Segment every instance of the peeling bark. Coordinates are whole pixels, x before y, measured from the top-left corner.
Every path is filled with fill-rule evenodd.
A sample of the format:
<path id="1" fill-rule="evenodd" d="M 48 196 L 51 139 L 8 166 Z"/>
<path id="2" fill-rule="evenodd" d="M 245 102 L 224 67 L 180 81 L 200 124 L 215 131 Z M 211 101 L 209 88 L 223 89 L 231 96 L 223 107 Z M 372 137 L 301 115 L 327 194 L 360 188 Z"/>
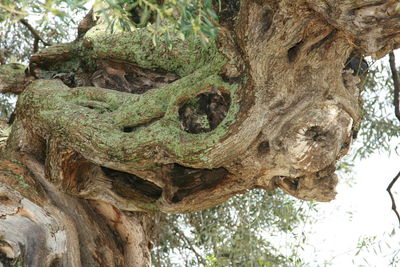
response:
<path id="1" fill-rule="evenodd" d="M 31 58 L 28 76 L 36 78 L 27 88 L 20 68 L 17 82 L 7 74 L 0 76 L 0 90 L 19 91 L 11 88 L 25 88 L 17 103 L 17 117 L 1 163 L 4 171 L 0 173 L 3 206 L 0 221 L 3 241 L 0 245 L 1 257 L 35 264 L 43 254 L 42 266 L 50 266 L 53 262 L 67 266 L 150 266 L 151 231 L 157 212 L 181 213 L 204 209 L 218 204 L 233 196 L 254 188 L 274 189 L 279 188 L 299 199 L 329 201 L 335 197 L 336 176 L 335 163 L 346 154 L 361 120 L 358 72 L 349 65 L 355 52 L 380 57 L 399 46 L 399 10 L 397 1 L 254 1 L 246 0 L 239 6 L 224 5 L 221 11 L 221 25 L 219 39 L 205 47 L 193 36 L 184 41 L 172 35 L 173 48 L 169 50 L 167 42 L 153 46 L 151 33 L 144 27 L 131 32 L 108 33 L 102 24 L 93 26 L 94 21 L 82 28 L 78 39 L 72 43 L 55 45 L 37 53 Z M 39 247 L 33 248 L 26 233 L 34 230 Z M 12 158 L 21 162 L 18 169 Z M 24 180 L 10 179 L 11 174 Z"/>

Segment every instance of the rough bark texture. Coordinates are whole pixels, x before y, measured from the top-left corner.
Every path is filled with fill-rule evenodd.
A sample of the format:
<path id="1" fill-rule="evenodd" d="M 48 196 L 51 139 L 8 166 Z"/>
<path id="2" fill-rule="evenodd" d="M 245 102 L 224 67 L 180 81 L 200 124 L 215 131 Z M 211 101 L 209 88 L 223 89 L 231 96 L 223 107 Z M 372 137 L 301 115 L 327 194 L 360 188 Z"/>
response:
<path id="1" fill-rule="evenodd" d="M 149 247 L 155 212 L 189 212 L 214 206 L 235 195 L 254 188 L 273 190 L 278 187 L 299 199 L 329 201 L 335 197 L 335 164 L 348 150 L 361 119 L 357 71 L 344 68 L 353 52 L 379 57 L 400 46 L 399 1 L 318 1 L 248 1 L 221 10 L 221 26 L 218 40 L 204 48 L 195 36 L 183 41 L 174 36 L 172 49 L 162 42 L 154 47 L 151 34 L 144 28 L 129 32 L 108 33 L 102 24 L 85 28 L 74 43 L 55 45 L 31 57 L 29 72 L 31 76 L 14 79 L 0 71 L 0 90 L 18 93 L 25 88 L 25 82 L 35 79 L 21 94 L 17 104 L 17 118 L 0 163 L 0 199 L 3 203 L 0 213 L 1 250 L 3 259 L 18 259 L 31 266 L 150 266 Z"/>

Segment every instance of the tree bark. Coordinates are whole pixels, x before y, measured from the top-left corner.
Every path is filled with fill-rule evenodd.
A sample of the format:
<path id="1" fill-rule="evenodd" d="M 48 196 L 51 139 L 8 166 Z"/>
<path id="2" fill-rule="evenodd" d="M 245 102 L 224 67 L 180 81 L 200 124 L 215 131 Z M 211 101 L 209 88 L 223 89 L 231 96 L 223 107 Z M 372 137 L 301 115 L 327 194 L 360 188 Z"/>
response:
<path id="1" fill-rule="evenodd" d="M 161 41 L 155 46 L 148 28 L 136 29 L 132 32 L 109 33 L 104 25 L 99 24 L 82 32 L 77 40 L 71 43 L 55 45 L 37 53 L 31 58 L 28 77 L 15 81 L 8 75 L 0 75 L 0 91 L 22 92 L 17 103 L 17 118 L 0 162 L 1 217 L 2 257 L 11 261 L 20 261 L 30 266 L 150 266 L 151 231 L 157 212 L 183 213 L 208 208 L 253 188 L 272 190 L 279 188 L 298 198 L 307 200 L 330 201 L 335 197 L 336 176 L 335 163 L 346 154 L 361 120 L 359 82 L 357 72 L 344 66 L 354 52 L 380 57 L 400 46 L 399 5 L 397 1 L 311 1 L 248 1 L 241 1 L 240 9 L 220 9 L 220 27 L 218 39 L 204 47 L 196 35 L 183 40 L 172 34 L 172 47 Z"/>

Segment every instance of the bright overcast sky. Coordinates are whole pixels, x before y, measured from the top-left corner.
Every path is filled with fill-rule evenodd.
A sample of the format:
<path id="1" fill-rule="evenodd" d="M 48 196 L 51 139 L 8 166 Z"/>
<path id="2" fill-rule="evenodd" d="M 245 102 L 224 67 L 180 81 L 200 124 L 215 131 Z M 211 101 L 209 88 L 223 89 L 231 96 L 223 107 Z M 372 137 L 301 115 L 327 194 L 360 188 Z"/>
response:
<path id="1" fill-rule="evenodd" d="M 375 154 L 369 158 L 357 163 L 353 171 L 354 183 L 351 187 L 342 180 L 337 188 L 338 194 L 335 200 L 329 203 L 319 204 L 318 213 L 323 219 L 309 227 L 311 232 L 308 236 L 308 240 L 311 246 L 306 249 L 306 258 L 319 261 L 317 266 L 323 266 L 323 261 L 333 261 L 327 266 L 390 266 L 383 256 L 391 251 L 386 245 L 382 244 L 383 251 L 375 255 L 374 251 L 369 252 L 363 250 L 359 256 L 354 257 L 357 251 L 358 242 L 360 238 L 377 236 L 378 240 L 385 239 L 390 243 L 396 245 L 393 249 L 399 248 L 400 239 L 398 235 L 391 238 L 383 234 L 391 232 L 394 227 L 398 227 L 397 219 L 391 208 L 391 202 L 386 189 L 390 182 L 400 170 L 400 156 L 394 154 L 390 157 Z M 400 180 L 393 190 L 400 192 Z M 400 194 L 394 194 L 398 199 L 398 206 L 400 206 Z M 362 262 L 363 257 L 367 258 L 368 264 Z M 351 262 L 355 258 L 357 263 Z"/>

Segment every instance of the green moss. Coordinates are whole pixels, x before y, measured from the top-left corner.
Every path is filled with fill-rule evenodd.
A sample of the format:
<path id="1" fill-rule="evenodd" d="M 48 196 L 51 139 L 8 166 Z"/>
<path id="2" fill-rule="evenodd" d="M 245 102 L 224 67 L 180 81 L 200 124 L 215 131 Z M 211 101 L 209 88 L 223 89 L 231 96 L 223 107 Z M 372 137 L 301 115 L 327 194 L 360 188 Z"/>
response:
<path id="1" fill-rule="evenodd" d="M 97 27 L 90 30 L 85 37 L 91 45 L 84 48 L 81 42 L 70 46 L 73 50 L 64 67 L 76 69 L 78 65 L 78 60 L 84 60 L 86 65 L 95 65 L 95 60 L 99 58 L 122 60 L 130 62 L 147 69 L 161 69 L 179 74 L 182 78 L 162 88 L 150 90 L 142 95 L 129 94 L 105 89 L 89 87 L 69 88 L 58 81 L 36 81 L 20 96 L 19 109 L 25 112 L 24 116 L 34 123 L 30 126 L 42 136 L 54 135 L 90 160 L 98 163 L 111 161 L 123 163 L 132 168 L 156 168 L 149 160 L 149 166 L 144 166 L 143 160 L 154 158 L 154 147 L 157 146 L 166 151 L 176 160 L 182 162 L 207 163 L 209 150 L 229 133 L 231 125 L 236 122 L 240 106 L 237 94 L 241 84 L 230 84 L 223 81 L 218 73 L 227 61 L 218 51 L 214 44 L 204 47 L 196 37 L 191 37 L 185 41 L 180 40 L 177 36 L 173 37 L 173 48 L 169 49 L 167 44 L 160 43 L 155 47 L 150 34 L 145 28 L 128 33 L 105 34 L 102 28 Z M 218 89 L 230 94 L 231 105 L 225 119 L 213 130 L 207 133 L 193 134 L 184 131 L 178 113 L 179 106 L 203 92 Z"/>
<path id="2" fill-rule="evenodd" d="M 213 42 L 206 48 L 201 42 L 200 37 L 196 36 L 189 36 L 186 40 L 182 40 L 179 34 L 172 34 L 170 43 L 162 42 L 154 43 L 153 36 L 151 32 L 146 28 L 142 28 L 136 29 L 132 32 L 123 32 L 107 33 L 104 25 L 100 25 L 91 29 L 85 36 L 86 42 L 91 43 L 90 53 L 93 58 L 116 59 L 132 62 L 143 68 L 155 70 L 160 69 L 177 74 L 182 77 L 192 73 L 203 66 L 209 63 L 218 52 Z"/>
<path id="3" fill-rule="evenodd" d="M 96 88 L 82 88 L 70 89 L 58 81 L 36 81 L 21 96 L 19 103 L 37 124 L 32 126 L 40 129 L 43 134 L 50 132 L 59 137 L 87 157 L 98 157 L 109 160 L 137 164 L 145 155 L 146 146 L 161 145 L 180 160 L 207 161 L 207 150 L 220 140 L 228 131 L 230 125 L 236 121 L 236 115 L 239 110 L 236 95 L 239 85 L 225 83 L 219 75 L 213 74 L 223 65 L 224 61 L 220 60 L 204 67 L 190 75 L 160 89 L 150 91 L 142 95 L 123 94 L 115 91 Z M 226 117 L 218 127 L 209 133 L 191 134 L 183 131 L 177 110 L 181 104 L 205 90 L 211 90 L 211 88 L 224 88 L 221 90 L 230 92 L 232 103 Z M 84 103 L 91 103 L 98 100 L 111 112 L 100 112 L 95 109 L 88 108 Z M 138 127 L 127 133 L 123 131 L 124 127 L 137 126 L 147 122 L 151 123 L 143 127 Z"/>
<path id="4" fill-rule="evenodd" d="M 33 56 L 32 60 L 39 63 L 41 68 L 45 70 L 40 73 L 44 78 L 51 78 L 50 75 L 56 73 L 64 72 L 65 73 L 75 72 L 79 70 L 81 64 L 80 51 L 82 51 L 82 44 L 79 42 L 70 42 L 72 43 L 59 44 L 51 46 L 45 49 L 40 51 L 37 55 Z"/>
<path id="5" fill-rule="evenodd" d="M 9 63 L 11 64 L 0 65 L 0 77 L 8 77 L 11 79 L 18 75 L 23 75 L 25 70 L 26 66 L 16 63 Z"/>
<path id="6" fill-rule="evenodd" d="M 158 208 L 157 202 L 152 202 L 138 201 L 134 201 L 134 205 L 137 207 L 141 208 L 145 210 L 152 211 L 159 211 L 159 206 Z"/>
<path id="7" fill-rule="evenodd" d="M 18 83 L 21 83 L 24 79 L 26 66 L 16 63 L 9 63 L 11 64 L 0 65 L 0 91 L 6 89 L 1 87 L 3 86 L 22 86 Z"/>

